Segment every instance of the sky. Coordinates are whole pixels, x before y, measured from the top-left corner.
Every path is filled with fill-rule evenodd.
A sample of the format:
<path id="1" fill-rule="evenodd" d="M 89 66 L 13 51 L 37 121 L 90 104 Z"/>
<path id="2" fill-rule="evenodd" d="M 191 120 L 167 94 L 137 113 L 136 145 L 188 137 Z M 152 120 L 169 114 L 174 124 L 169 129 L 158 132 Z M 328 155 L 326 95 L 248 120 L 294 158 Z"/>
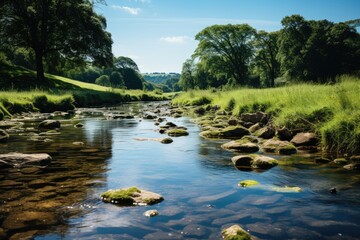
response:
<path id="1" fill-rule="evenodd" d="M 142 73 L 159 72 L 181 72 L 182 65 L 186 59 L 190 58 L 199 43 L 195 40 L 195 35 L 203 29 L 214 24 L 238 24 L 247 23 L 258 30 L 275 31 L 281 29 L 281 21 L 283 17 L 295 14 L 300 14 L 307 20 L 317 20 L 326 19 L 333 22 L 340 22 L 360 18 L 360 0 L 106 0 L 106 4 L 97 4 L 94 9 L 107 19 L 107 30 L 112 34 L 113 44 L 113 52 L 116 57 L 123 56 L 132 58 L 137 64 Z"/>

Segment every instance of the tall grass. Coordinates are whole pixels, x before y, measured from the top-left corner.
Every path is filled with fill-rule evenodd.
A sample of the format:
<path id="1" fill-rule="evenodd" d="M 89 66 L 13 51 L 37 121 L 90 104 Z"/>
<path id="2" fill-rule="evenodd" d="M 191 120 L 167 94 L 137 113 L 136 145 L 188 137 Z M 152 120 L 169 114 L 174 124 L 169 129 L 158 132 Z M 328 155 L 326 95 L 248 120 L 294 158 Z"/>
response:
<path id="1" fill-rule="evenodd" d="M 360 145 L 360 79 L 355 77 L 347 76 L 342 76 L 336 84 L 330 85 L 300 84 L 278 88 L 264 89 L 237 89 L 225 91 L 207 90 L 200 90 L 182 93 L 172 101 L 174 105 L 196 105 L 199 98 L 205 98 L 209 100 L 209 104 L 213 105 L 217 105 L 224 110 L 231 111 L 233 115 L 238 116 L 246 112 L 263 111 L 269 113 L 272 117 L 273 123 L 278 126 L 285 126 L 293 130 L 310 131 L 316 132 L 322 136 L 322 144 L 330 151 L 359 153 Z"/>

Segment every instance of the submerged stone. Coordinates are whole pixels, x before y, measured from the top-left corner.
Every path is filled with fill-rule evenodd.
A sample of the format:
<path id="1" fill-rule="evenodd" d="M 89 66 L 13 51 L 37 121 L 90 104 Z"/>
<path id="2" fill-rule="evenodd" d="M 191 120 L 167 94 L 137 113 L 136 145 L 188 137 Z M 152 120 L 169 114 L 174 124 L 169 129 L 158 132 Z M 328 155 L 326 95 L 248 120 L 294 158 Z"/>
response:
<path id="1" fill-rule="evenodd" d="M 47 129 L 53 129 L 60 128 L 61 126 L 60 121 L 54 120 L 45 120 L 39 124 L 38 127 L 38 128 Z"/>
<path id="2" fill-rule="evenodd" d="M 255 180 L 246 180 L 239 182 L 239 183 L 238 185 L 242 187 L 249 187 L 259 185 L 259 182 Z"/>
<path id="3" fill-rule="evenodd" d="M 296 192 L 300 192 L 303 190 L 299 187 L 294 186 L 290 187 L 292 186 L 286 186 L 284 187 L 271 187 L 270 189 L 277 192 L 281 192 L 288 193 L 293 192 L 298 193 Z"/>
<path id="4" fill-rule="evenodd" d="M 186 136 L 190 134 L 186 131 L 187 130 L 182 129 L 172 129 L 168 131 L 167 130 L 167 134 L 170 136 L 175 137 Z"/>
<path id="5" fill-rule="evenodd" d="M 33 165 L 41 166 L 45 166 L 49 165 L 52 159 L 48 154 L 45 153 L 31 154 L 13 153 L 10 153 L 6 154 L 0 154 L 0 169 L 2 165 L 3 166 L 7 166 L 18 167 Z"/>
<path id="6" fill-rule="evenodd" d="M 144 215 L 148 217 L 154 217 L 160 214 L 159 213 L 157 210 L 149 210 L 145 212 Z"/>

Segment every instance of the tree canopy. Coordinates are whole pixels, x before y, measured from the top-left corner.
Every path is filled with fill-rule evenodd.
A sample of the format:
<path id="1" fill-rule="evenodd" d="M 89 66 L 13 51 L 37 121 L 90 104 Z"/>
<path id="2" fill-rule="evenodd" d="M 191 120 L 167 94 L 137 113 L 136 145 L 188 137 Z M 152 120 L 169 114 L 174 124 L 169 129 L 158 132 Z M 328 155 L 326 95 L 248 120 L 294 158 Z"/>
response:
<path id="1" fill-rule="evenodd" d="M 194 55 L 195 56 L 200 58 L 200 60 L 205 61 L 213 68 L 217 68 L 216 72 L 221 73 L 223 68 L 218 66 L 222 66 L 226 65 L 234 81 L 239 84 L 245 84 L 248 73 L 248 64 L 253 54 L 254 49 L 251 43 L 255 36 L 256 30 L 247 24 L 233 25 L 229 24 L 227 25 L 214 25 L 206 28 L 197 34 L 195 38 L 199 43 Z"/>
<path id="2" fill-rule="evenodd" d="M 320 83 L 332 81 L 338 76 L 344 74 L 359 74 L 360 68 L 360 35 L 355 28 L 359 26 L 360 19 L 337 23 L 326 20 L 307 20 L 299 15 L 291 15 L 283 18 L 282 22 L 283 28 L 275 32 L 258 31 L 246 24 L 230 25 L 215 25 L 205 28 L 195 36 L 199 43 L 192 57 L 183 64 L 181 79 L 179 83 L 184 89 L 218 87 L 226 84 L 259 87 L 273 87 L 281 81 L 310 81 Z"/>
<path id="3" fill-rule="evenodd" d="M 81 63 L 89 61 L 96 65 L 106 65 L 112 63 L 112 54 L 111 49 L 112 41 L 110 33 L 105 31 L 106 25 L 106 21 L 104 17 L 94 12 L 94 6 L 92 1 L 86 0 L 2 0 L 0 3 L 0 39 L 3 47 L 11 48 L 16 47 L 22 47 L 27 49 L 31 49 L 34 53 L 36 61 L 37 78 L 40 82 L 44 80 L 44 57 L 51 57 L 54 59 L 65 58 L 70 61 Z"/>

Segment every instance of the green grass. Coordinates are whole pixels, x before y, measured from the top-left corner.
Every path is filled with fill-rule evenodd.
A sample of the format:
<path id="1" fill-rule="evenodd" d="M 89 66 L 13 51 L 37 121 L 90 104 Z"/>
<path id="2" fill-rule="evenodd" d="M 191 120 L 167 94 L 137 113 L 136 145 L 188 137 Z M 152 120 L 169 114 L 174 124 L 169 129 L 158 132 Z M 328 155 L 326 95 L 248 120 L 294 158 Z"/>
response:
<path id="1" fill-rule="evenodd" d="M 238 89 L 226 91 L 206 90 L 194 90 L 182 93 L 175 98 L 172 102 L 176 105 L 199 105 L 199 98 L 206 104 L 217 105 L 224 110 L 231 111 L 232 115 L 239 116 L 243 113 L 248 112 L 263 111 L 271 114 L 273 123 L 278 126 L 285 126 L 293 130 L 312 131 L 321 135 L 323 146 L 329 151 L 352 153 L 360 153 L 360 79 L 355 77 L 347 76 L 342 76 L 336 84 L 329 85 L 300 84 L 278 88 L 264 89 Z"/>
<path id="2" fill-rule="evenodd" d="M 36 72 L 20 67 L 14 66 L 10 66 L 2 64 L 0 67 L 0 120 L 6 116 L 10 116 L 16 113 L 31 111 L 36 111 L 47 112 L 72 110 L 76 107 L 88 107 L 114 105 L 124 102 L 135 101 L 149 101 L 164 100 L 168 99 L 169 95 L 154 93 L 156 92 L 145 92 L 141 90 L 126 90 L 100 86 L 95 84 L 81 82 L 67 78 L 48 74 L 46 74 L 47 81 L 42 83 L 36 82 Z"/>

